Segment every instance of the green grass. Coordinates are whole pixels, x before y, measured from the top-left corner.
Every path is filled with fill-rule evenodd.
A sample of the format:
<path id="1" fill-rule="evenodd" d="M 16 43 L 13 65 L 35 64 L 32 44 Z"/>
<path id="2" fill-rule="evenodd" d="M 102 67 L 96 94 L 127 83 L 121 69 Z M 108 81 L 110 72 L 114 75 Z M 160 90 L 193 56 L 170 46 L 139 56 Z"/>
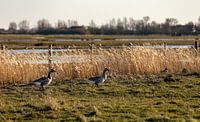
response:
<path id="1" fill-rule="evenodd" d="M 139 36 L 134 36 L 128 35 L 130 36 L 122 35 L 46 35 L 48 36 L 40 35 L 0 35 L 0 40 L 8 40 L 5 42 L 0 42 L 0 46 L 2 44 L 7 46 L 7 47 L 12 49 L 21 48 L 28 48 L 26 47 L 33 48 L 47 48 L 49 44 L 54 44 L 57 48 L 64 47 L 64 45 L 74 46 L 87 46 L 92 43 L 96 45 L 102 44 L 100 45 L 104 46 L 117 46 L 128 45 L 131 43 L 130 42 L 134 45 L 160 45 L 164 43 L 164 42 L 168 45 L 178 45 L 183 44 L 188 45 L 193 45 L 196 38 L 199 38 L 199 36 L 173 36 L 159 35 Z M 131 40 L 127 41 L 117 41 L 114 39 L 155 39 L 153 40 L 149 40 L 144 41 L 137 40 L 139 41 L 132 41 Z M 54 41 L 57 39 L 79 39 L 83 41 L 80 41 Z M 184 40 L 178 40 L 168 41 L 160 40 L 162 39 L 186 39 Z M 91 41 L 94 39 L 101 39 L 104 41 Z M 186 40 L 189 39 L 191 40 Z"/>
<path id="2" fill-rule="evenodd" d="M 48 48 L 49 45 L 52 44 L 54 45 L 54 48 L 63 48 L 66 46 L 72 46 L 70 47 L 78 46 L 83 48 L 84 47 L 89 47 L 89 45 L 93 44 L 96 46 L 100 46 L 98 45 L 105 46 L 130 46 L 130 42 L 131 43 L 134 45 L 141 45 L 139 46 L 146 45 L 162 45 L 165 43 L 168 45 L 194 45 L 194 41 L 192 40 L 178 40 L 168 41 L 164 41 L 157 39 L 159 40 L 155 40 L 139 41 L 117 41 L 113 40 L 95 41 L 90 41 L 92 40 L 86 41 L 64 41 L 66 42 L 60 41 L 45 40 L 31 41 L 22 40 L 20 41 L 16 41 L 0 42 L 0 45 L 5 45 L 7 48 L 12 49 L 21 49 L 30 48 L 28 49 L 35 48 L 39 48 L 41 49 Z"/>
<path id="3" fill-rule="evenodd" d="M 55 121 L 117 121 L 136 121 L 159 122 L 184 121 L 188 120 L 195 121 L 200 121 L 200 75 L 188 76 L 181 76 L 173 75 L 174 81 L 172 82 L 165 82 L 164 79 L 169 76 L 161 75 L 157 76 L 153 75 L 148 76 L 134 76 L 130 79 L 122 77 L 120 78 L 111 78 L 104 84 L 98 87 L 83 80 L 61 81 L 54 82 L 44 91 L 40 91 L 39 88 L 32 86 L 12 86 L 0 89 L 0 93 L 1 97 L 0 102 L 0 121 L 7 120 L 12 120 L 21 121 L 25 120 L 38 121 L 44 121 L 48 120 Z"/>
<path id="4" fill-rule="evenodd" d="M 159 35 L 152 35 L 144 36 L 128 35 L 45 35 L 47 36 L 43 35 L 27 35 L 17 34 L 19 35 L 13 34 L 0 34 L 0 39 L 42 39 L 40 40 L 45 39 L 56 39 L 54 38 L 59 39 L 104 39 L 108 40 L 119 39 L 158 39 L 163 38 L 167 39 L 176 38 L 178 39 L 179 38 L 189 39 L 194 38 L 199 38 L 199 36 L 175 36 Z"/>

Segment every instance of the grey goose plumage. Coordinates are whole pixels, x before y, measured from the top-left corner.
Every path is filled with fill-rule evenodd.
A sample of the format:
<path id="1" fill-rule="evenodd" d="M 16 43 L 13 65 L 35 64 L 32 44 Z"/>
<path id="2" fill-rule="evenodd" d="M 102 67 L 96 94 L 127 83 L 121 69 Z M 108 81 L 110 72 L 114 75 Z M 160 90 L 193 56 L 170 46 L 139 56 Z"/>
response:
<path id="1" fill-rule="evenodd" d="M 111 70 L 107 69 L 109 68 L 105 68 L 102 75 L 101 76 L 97 76 L 88 78 L 88 80 L 94 82 L 97 86 L 101 83 L 105 82 L 107 79 L 107 74 L 106 73 Z"/>
<path id="2" fill-rule="evenodd" d="M 50 69 L 48 73 L 47 77 L 42 77 L 33 81 L 32 82 L 31 84 L 38 86 L 43 88 L 43 89 L 47 86 L 52 82 L 52 73 L 56 72 L 55 71 L 54 69 Z"/>

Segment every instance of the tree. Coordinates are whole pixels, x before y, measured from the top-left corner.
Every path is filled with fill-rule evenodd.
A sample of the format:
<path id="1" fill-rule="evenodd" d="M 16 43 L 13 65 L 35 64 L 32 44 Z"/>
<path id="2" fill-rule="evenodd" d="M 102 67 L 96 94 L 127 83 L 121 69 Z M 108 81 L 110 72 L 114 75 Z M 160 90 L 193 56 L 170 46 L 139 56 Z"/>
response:
<path id="1" fill-rule="evenodd" d="M 136 34 L 140 35 L 144 35 L 144 21 L 142 20 L 137 20 L 136 23 Z"/>
<path id="2" fill-rule="evenodd" d="M 38 30 L 47 30 L 51 28 L 51 25 L 47 19 L 41 19 L 43 20 L 39 20 L 37 23 Z"/>
<path id="3" fill-rule="evenodd" d="M 77 26 L 78 26 L 78 21 L 74 20 L 68 20 L 68 25 L 67 23 L 68 27 Z"/>
<path id="4" fill-rule="evenodd" d="M 200 16 L 199 16 L 197 24 L 197 28 L 199 28 L 198 30 L 200 30 L 200 20 Z"/>
<path id="5" fill-rule="evenodd" d="M 166 29 L 167 33 L 168 34 L 172 35 L 172 30 L 173 32 L 172 27 L 172 26 L 176 26 L 178 24 L 178 20 L 174 18 L 168 18 L 165 20 L 165 24 L 164 25 L 167 30 Z"/>
<path id="6" fill-rule="evenodd" d="M 19 22 L 18 26 L 21 33 L 27 33 L 29 29 L 29 22 L 26 20 L 21 20 L 23 21 Z"/>
<path id="7" fill-rule="evenodd" d="M 136 30 L 136 22 L 132 17 L 130 18 L 129 19 L 129 27 L 132 32 L 132 34 L 134 34 Z"/>
<path id="8" fill-rule="evenodd" d="M 89 26 L 92 28 L 96 28 L 97 26 L 93 20 L 92 19 L 89 23 Z"/>
<path id="9" fill-rule="evenodd" d="M 148 32 L 147 33 L 148 29 L 148 25 L 149 23 L 148 22 L 150 21 L 150 17 L 148 16 L 144 16 L 146 17 L 143 17 L 144 24 L 143 22 L 144 26 L 143 24 L 143 34 L 147 34 Z"/>
<path id="10" fill-rule="evenodd" d="M 116 18 L 114 18 L 110 20 L 108 24 L 107 24 L 109 28 L 108 29 L 110 34 L 117 34 L 117 29 L 116 25 L 117 27 L 117 23 L 115 19 Z"/>
<path id="11" fill-rule="evenodd" d="M 156 22 L 157 21 L 152 21 L 150 25 L 150 27 L 148 31 L 149 31 L 149 34 L 161 34 L 160 28 L 161 30 L 160 26 L 161 25 Z"/>
<path id="12" fill-rule="evenodd" d="M 186 31 L 187 31 L 187 35 L 192 35 L 196 33 L 196 31 L 195 24 L 192 22 L 187 22 L 189 23 L 185 24 L 185 28 L 187 28 Z"/>
<path id="13" fill-rule="evenodd" d="M 100 34 L 100 30 L 97 26 L 93 20 L 92 19 L 89 23 L 89 25 L 88 30 L 90 34 Z"/>
<path id="14" fill-rule="evenodd" d="M 123 20 L 123 26 L 126 31 L 128 30 L 128 21 L 126 17 L 124 17 Z"/>
<path id="15" fill-rule="evenodd" d="M 101 28 L 101 34 L 104 35 L 110 35 L 111 33 L 110 34 L 110 29 L 108 24 L 104 24 L 106 25 L 102 25 Z"/>
<path id="16" fill-rule="evenodd" d="M 119 17 L 117 20 L 117 34 L 122 34 L 124 32 L 124 28 L 123 23 Z"/>
<path id="17" fill-rule="evenodd" d="M 57 29 L 66 29 L 67 27 L 67 23 L 65 21 L 59 20 L 58 21 L 55 26 L 56 26 Z"/>
<path id="18" fill-rule="evenodd" d="M 113 18 L 108 22 L 99 26 L 92 20 L 89 22 L 87 27 L 83 26 L 79 26 L 77 21 L 75 20 L 67 20 L 69 21 L 58 20 L 53 27 L 47 19 L 42 19 L 37 22 L 37 27 L 36 27 L 29 29 L 29 23 L 27 20 L 23 20 L 18 23 L 18 25 L 14 22 L 10 22 L 8 28 L 8 32 L 11 33 L 22 33 L 27 34 L 25 33 L 34 34 L 42 34 L 46 35 L 51 34 L 93 34 L 120 35 L 128 35 L 133 34 L 138 35 L 159 34 L 164 34 L 173 36 L 190 35 L 199 35 L 200 33 L 200 15 L 196 22 L 189 22 L 186 24 L 178 24 L 178 20 L 174 18 L 166 18 L 165 22 L 161 23 L 157 23 L 156 21 L 150 21 L 150 17 L 146 16 L 145 15 L 142 19 L 136 20 L 131 17 L 131 18 L 127 19 L 127 17 L 117 19 Z M 3 27 L 0 31 L 2 33 L 7 33 Z"/>
<path id="19" fill-rule="evenodd" d="M 174 18 L 170 18 L 170 26 L 176 26 L 178 24 L 178 20 Z"/>
<path id="20" fill-rule="evenodd" d="M 200 33 L 200 17 L 199 15 L 198 22 L 195 29 L 196 29 L 196 33 Z"/>
<path id="21" fill-rule="evenodd" d="M 14 32 L 17 30 L 17 26 L 16 22 L 10 22 L 8 30 Z"/>
<path id="22" fill-rule="evenodd" d="M 150 20 L 150 17 L 149 16 L 145 16 L 144 18 L 143 16 L 144 23 L 147 25 Z"/>
<path id="23" fill-rule="evenodd" d="M 116 22 L 115 18 L 114 18 L 110 20 L 109 24 L 110 28 L 116 28 Z"/>

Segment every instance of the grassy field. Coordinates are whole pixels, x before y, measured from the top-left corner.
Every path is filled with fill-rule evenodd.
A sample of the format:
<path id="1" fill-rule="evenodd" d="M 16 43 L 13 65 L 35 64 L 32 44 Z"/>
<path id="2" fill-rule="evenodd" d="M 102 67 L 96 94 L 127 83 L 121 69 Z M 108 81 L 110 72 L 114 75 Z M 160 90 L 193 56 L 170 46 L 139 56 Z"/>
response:
<path id="1" fill-rule="evenodd" d="M 102 46 L 120 46 L 124 45 L 128 46 L 131 42 L 134 45 L 162 45 L 164 42 L 168 45 L 193 45 L 195 39 L 199 38 L 199 36 L 182 36 L 178 37 L 170 36 L 159 35 L 141 36 L 125 36 L 121 35 L 116 36 L 110 35 L 51 35 L 47 36 L 39 35 L 0 35 L 0 43 L 1 45 L 5 45 L 9 48 L 11 49 L 22 48 L 48 48 L 48 45 L 52 44 L 55 46 L 53 47 L 62 48 L 65 46 L 87 46 L 90 44 L 94 44 L 97 46 L 101 45 Z M 71 41 L 54 41 L 58 39 L 65 39 L 63 40 L 71 39 Z M 116 41 L 116 39 L 126 39 L 126 41 L 120 40 Z M 81 41 L 74 41 L 73 39 L 83 40 Z M 139 40 L 139 39 L 148 39 L 143 41 Z M 138 39 L 138 40 L 131 41 L 131 39 Z M 101 39 L 99 40 L 93 41 L 93 39 Z M 166 39 L 167 40 L 162 40 L 162 39 Z"/>
<path id="2" fill-rule="evenodd" d="M 45 39 L 43 40 L 48 39 L 103 39 L 107 40 L 120 39 L 161 39 L 159 38 L 169 39 L 173 38 L 178 39 L 182 39 L 182 38 L 186 39 L 190 39 L 193 38 L 191 39 L 199 38 L 200 36 L 175 36 L 159 35 L 151 35 L 145 36 L 141 35 L 143 36 L 127 35 L 24 35 L 18 34 L 20 35 L 10 34 L 0 34 L 0 39 Z"/>
<path id="3" fill-rule="evenodd" d="M 33 53 L 16 54 L 9 50 L 0 50 L 0 121 L 22 121 L 26 120 L 35 121 L 80 121 L 84 122 L 111 121 L 115 122 L 134 121 L 141 122 L 145 121 L 150 122 L 196 122 L 200 121 L 200 59 L 199 52 L 194 49 L 161 49 L 133 48 L 126 47 L 119 49 L 112 48 L 106 49 L 99 47 L 92 50 L 88 49 L 81 50 L 77 49 L 68 49 L 53 53 L 50 58 L 48 52 L 42 53 L 33 52 Z M 60 42 L 48 41 L 47 37 L 39 36 L 22 35 L 15 37 L 17 35 L 6 35 L 15 38 L 19 38 L 19 42 L 2 42 L 12 48 L 19 48 L 23 47 L 34 48 L 43 48 L 52 43 L 57 46 L 70 45 L 82 46 L 91 44 L 94 41 L 72 42 Z M 28 85 L 31 81 L 47 74 L 48 68 L 48 61 L 49 57 L 52 61 L 51 65 L 56 71 L 53 82 L 46 90 L 42 91 L 37 87 Z M 108 81 L 98 87 L 84 80 L 89 77 L 100 74 L 106 66 L 111 70 Z M 107 40 L 105 41 L 95 42 L 95 46 L 101 43 L 103 45 L 123 45 L 125 41 L 117 41 Z M 20 41 L 29 37 L 37 38 L 41 41 L 33 42 Z M 169 72 L 161 74 L 161 70 L 167 68 Z M 152 44 L 147 41 L 142 44 Z M 9 39 L 5 35 L 1 38 Z M 58 38 L 67 38 L 65 35 Z M 154 44 L 164 43 L 159 41 Z M 48 36 L 49 40 L 52 37 Z M 128 45 L 128 40 L 125 45 Z M 177 43 L 173 41 L 170 43 Z M 107 38 L 112 38 L 108 36 Z"/>
<path id="4" fill-rule="evenodd" d="M 133 75 L 131 79 L 124 77 L 112 77 L 104 84 L 97 87 L 94 85 L 82 80 L 60 81 L 55 81 L 44 91 L 40 91 L 39 88 L 32 86 L 16 86 L 4 87 L 0 89 L 0 93 L 1 97 L 0 102 L 0 121 L 10 120 L 19 121 L 27 120 L 36 121 L 80 121 L 84 122 L 91 121 L 110 121 L 117 122 L 126 121 L 169 122 L 174 121 L 183 122 L 196 122 L 200 121 L 200 75 L 196 73 L 193 74 L 177 75 L 162 74 L 158 75 Z"/>
<path id="5" fill-rule="evenodd" d="M 4 42 L 0 42 L 0 45 L 4 45 L 9 49 L 34 49 L 43 49 L 48 48 L 51 43 L 54 47 L 55 48 L 67 48 L 65 47 L 74 48 L 89 48 L 90 45 L 93 44 L 97 47 L 101 47 L 108 46 L 106 47 L 117 46 L 130 46 L 130 44 L 135 45 L 141 45 L 139 46 L 148 45 L 163 45 L 164 43 L 167 45 L 194 45 L 194 41 L 192 40 L 182 40 L 166 41 L 156 40 L 138 41 L 115 41 L 111 40 L 101 41 L 67 41 L 63 42 L 55 41 L 35 41 L 31 42 L 22 40 L 17 42 L 16 41 Z"/>

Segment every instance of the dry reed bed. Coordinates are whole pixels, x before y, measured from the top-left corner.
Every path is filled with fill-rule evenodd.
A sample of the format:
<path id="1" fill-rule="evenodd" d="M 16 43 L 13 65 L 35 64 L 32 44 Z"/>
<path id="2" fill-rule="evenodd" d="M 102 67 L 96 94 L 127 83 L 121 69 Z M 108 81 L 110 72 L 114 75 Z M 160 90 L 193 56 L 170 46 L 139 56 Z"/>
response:
<path id="1" fill-rule="evenodd" d="M 176 73 L 181 72 L 183 68 L 185 68 L 192 72 L 196 72 L 200 71 L 200 58 L 199 54 L 193 49 L 155 49 L 135 48 L 133 49 L 125 48 L 123 49 L 111 49 L 107 50 L 103 49 L 97 49 L 92 51 L 88 50 L 66 50 L 58 52 L 54 52 L 52 58 L 53 63 L 52 67 L 57 71 L 54 78 L 56 81 L 68 79 L 84 78 L 101 73 L 104 67 L 109 67 L 114 75 L 125 75 L 130 76 L 136 74 L 153 74 L 160 73 L 161 69 L 168 68 L 171 73 Z M 0 85 L 17 84 L 25 84 L 39 77 L 47 75 L 48 69 L 48 63 L 41 63 L 42 60 L 48 62 L 48 53 L 38 53 L 18 54 L 14 54 L 9 51 L 0 51 Z M 67 59 L 68 56 L 73 56 L 71 59 Z M 80 57 L 84 57 L 77 61 L 76 60 Z M 58 61 L 62 59 L 62 62 Z M 35 62 L 41 62 L 39 63 L 33 63 Z M 64 59 L 61 57 L 66 57 Z M 75 62 L 73 59 L 74 56 Z"/>

